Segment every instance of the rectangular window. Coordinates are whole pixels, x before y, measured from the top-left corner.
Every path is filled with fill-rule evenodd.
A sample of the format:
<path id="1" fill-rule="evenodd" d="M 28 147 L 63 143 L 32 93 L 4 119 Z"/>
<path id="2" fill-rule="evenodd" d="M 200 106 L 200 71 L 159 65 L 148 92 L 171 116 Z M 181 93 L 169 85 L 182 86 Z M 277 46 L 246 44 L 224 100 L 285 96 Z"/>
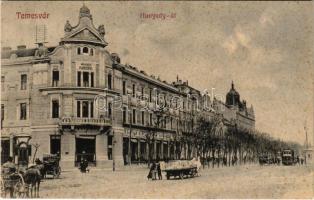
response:
<path id="1" fill-rule="evenodd" d="M 126 95 L 126 81 L 123 81 L 123 95 Z"/>
<path id="2" fill-rule="evenodd" d="M 93 117 L 94 111 L 94 103 L 92 100 L 90 103 L 90 117 L 93 118 L 94 116 Z"/>
<path id="3" fill-rule="evenodd" d="M 59 118 L 59 104 L 58 100 L 53 100 L 52 103 L 52 118 Z"/>
<path id="4" fill-rule="evenodd" d="M 133 84 L 132 87 L 132 96 L 135 97 L 135 84 Z"/>
<path id="5" fill-rule="evenodd" d="M 94 87 L 94 74 L 95 73 L 91 72 L 91 87 Z"/>
<path id="6" fill-rule="evenodd" d="M 126 107 L 123 107 L 123 123 L 126 123 L 127 112 Z"/>
<path id="7" fill-rule="evenodd" d="M 89 87 L 89 72 L 83 72 L 83 87 Z"/>
<path id="8" fill-rule="evenodd" d="M 26 74 L 22 74 L 21 77 L 21 90 L 26 90 L 27 88 L 27 75 Z"/>
<path id="9" fill-rule="evenodd" d="M 81 87 L 81 72 L 79 72 L 81 71 L 77 72 L 77 86 L 80 87 Z"/>
<path id="10" fill-rule="evenodd" d="M 129 123 L 132 124 L 132 120 L 133 120 L 132 116 L 132 112 L 129 112 Z"/>
<path id="11" fill-rule="evenodd" d="M 108 116 L 111 117 L 112 115 L 112 103 L 108 103 Z"/>
<path id="12" fill-rule="evenodd" d="M 149 94 L 149 102 L 152 102 L 152 89 L 150 89 Z"/>
<path id="13" fill-rule="evenodd" d="M 142 87 L 141 90 L 141 99 L 144 99 L 144 87 Z"/>
<path id="14" fill-rule="evenodd" d="M 133 109 L 133 117 L 132 115 L 133 119 L 133 124 L 136 124 L 136 111 L 137 110 Z"/>
<path id="15" fill-rule="evenodd" d="M 4 86 L 5 82 L 5 76 L 1 76 L 1 91 L 5 91 L 5 84 Z"/>
<path id="16" fill-rule="evenodd" d="M 88 101 L 82 101 L 82 117 L 84 118 L 88 118 L 89 117 L 88 114 Z"/>
<path id="17" fill-rule="evenodd" d="M 153 118 L 153 116 L 151 112 L 149 118 L 150 122 L 150 126 L 152 126 L 153 122 L 152 124 Z"/>
<path id="18" fill-rule="evenodd" d="M 173 129 L 173 118 L 171 116 L 170 121 L 170 128 Z"/>
<path id="19" fill-rule="evenodd" d="M 81 117 L 81 102 L 79 101 L 77 101 L 77 117 Z"/>
<path id="20" fill-rule="evenodd" d="M 26 103 L 21 103 L 20 106 L 20 120 L 26 120 L 27 118 L 27 110 Z"/>
<path id="21" fill-rule="evenodd" d="M 52 74 L 52 85 L 53 87 L 57 87 L 58 86 L 59 78 L 59 71 L 55 70 L 54 70 Z"/>
<path id="22" fill-rule="evenodd" d="M 143 110 L 141 114 L 142 114 L 142 125 L 146 124 L 145 123 L 145 112 Z"/>
<path id="23" fill-rule="evenodd" d="M 1 104 L 1 130 L 3 128 L 4 114 L 4 104 Z"/>
<path id="24" fill-rule="evenodd" d="M 108 74 L 108 89 L 112 89 L 112 75 L 110 74 Z"/>

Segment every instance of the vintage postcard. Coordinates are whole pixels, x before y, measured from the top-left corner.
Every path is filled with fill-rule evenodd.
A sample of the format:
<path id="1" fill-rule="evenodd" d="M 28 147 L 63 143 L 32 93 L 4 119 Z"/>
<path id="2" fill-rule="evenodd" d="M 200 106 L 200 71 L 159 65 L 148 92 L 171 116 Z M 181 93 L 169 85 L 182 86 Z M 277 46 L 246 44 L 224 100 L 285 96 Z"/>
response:
<path id="1" fill-rule="evenodd" d="M 1 198 L 31 198 L 196 199 L 310 199 L 314 196 L 313 83 L 314 34 L 313 3 L 309 1 L 292 2 L 202 1 L 45 1 L 1 1 Z"/>

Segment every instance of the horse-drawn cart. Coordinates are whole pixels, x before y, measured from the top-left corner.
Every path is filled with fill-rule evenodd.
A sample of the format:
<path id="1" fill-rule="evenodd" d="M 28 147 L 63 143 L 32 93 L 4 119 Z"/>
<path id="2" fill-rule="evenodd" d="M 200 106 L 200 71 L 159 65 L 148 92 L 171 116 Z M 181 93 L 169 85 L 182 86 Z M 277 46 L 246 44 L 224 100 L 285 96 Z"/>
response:
<path id="1" fill-rule="evenodd" d="M 5 198 L 8 190 L 10 193 L 10 198 L 21 198 L 26 197 L 27 192 L 27 188 L 23 177 L 20 173 L 11 173 L 3 172 L 1 175 L 1 192 Z"/>
<path id="2" fill-rule="evenodd" d="M 174 178 L 178 177 L 182 179 L 185 177 L 195 177 L 193 176 L 197 175 L 197 167 L 187 167 L 189 168 L 172 169 L 165 169 L 164 171 L 166 172 L 166 176 L 169 181 L 170 177 L 174 177 Z"/>
<path id="3" fill-rule="evenodd" d="M 61 172 L 61 167 L 59 165 L 60 157 L 58 155 L 52 154 L 44 154 L 43 157 L 43 161 L 45 176 L 48 175 L 52 175 L 54 179 L 55 178 L 58 178 L 60 176 Z"/>
<path id="4" fill-rule="evenodd" d="M 162 164 L 163 166 L 161 167 L 164 172 L 166 172 L 166 176 L 168 180 L 169 179 L 172 177 L 176 178 L 177 177 L 181 178 L 182 180 L 185 176 L 186 178 L 190 177 L 194 177 L 197 176 L 201 165 L 199 160 L 194 159 L 192 160 L 182 160 L 172 161 L 168 163 L 164 163 Z"/>

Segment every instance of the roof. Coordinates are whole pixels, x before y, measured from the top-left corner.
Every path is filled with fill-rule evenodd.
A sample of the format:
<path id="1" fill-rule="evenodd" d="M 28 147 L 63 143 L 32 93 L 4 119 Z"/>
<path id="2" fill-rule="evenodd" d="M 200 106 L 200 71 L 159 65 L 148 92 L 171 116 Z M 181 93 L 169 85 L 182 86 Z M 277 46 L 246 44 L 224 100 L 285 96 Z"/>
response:
<path id="1" fill-rule="evenodd" d="M 2 51 L 1 54 L 1 59 L 10 59 L 10 58 L 12 54 L 16 54 L 17 57 L 30 57 L 35 56 L 35 54 L 38 49 L 39 48 L 33 48 L 29 49 L 22 49 L 6 51 Z M 48 48 L 48 53 L 52 52 L 56 47 L 48 47 L 47 50 Z"/>

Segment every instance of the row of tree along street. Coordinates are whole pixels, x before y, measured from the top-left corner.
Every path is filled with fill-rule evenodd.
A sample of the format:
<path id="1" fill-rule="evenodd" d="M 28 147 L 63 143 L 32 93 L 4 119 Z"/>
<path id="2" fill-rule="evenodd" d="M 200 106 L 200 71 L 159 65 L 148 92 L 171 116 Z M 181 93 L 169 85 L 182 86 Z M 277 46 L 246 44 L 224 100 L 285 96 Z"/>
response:
<path id="1" fill-rule="evenodd" d="M 255 130 L 251 130 L 238 127 L 236 123 L 228 123 L 221 114 L 215 114 L 210 118 L 200 115 L 197 117 L 193 117 L 194 122 L 192 126 L 192 133 L 180 135 L 176 140 L 175 144 L 180 144 L 175 153 L 176 154 L 175 159 L 190 159 L 194 157 L 199 157 L 203 165 L 215 167 L 224 166 L 230 166 L 249 163 L 258 163 L 260 155 L 268 155 L 273 159 L 277 159 L 278 153 L 285 149 L 292 149 L 297 150 L 301 148 L 300 144 L 289 142 L 285 142 L 278 139 L 275 139 L 266 133 L 262 133 Z M 158 112 L 155 124 L 157 130 L 149 133 L 147 141 L 150 147 L 151 147 L 154 141 L 154 137 L 157 132 L 158 128 L 164 119 L 163 112 Z M 154 157 L 154 152 L 153 148 L 149 148 L 148 164 L 155 160 Z"/>

